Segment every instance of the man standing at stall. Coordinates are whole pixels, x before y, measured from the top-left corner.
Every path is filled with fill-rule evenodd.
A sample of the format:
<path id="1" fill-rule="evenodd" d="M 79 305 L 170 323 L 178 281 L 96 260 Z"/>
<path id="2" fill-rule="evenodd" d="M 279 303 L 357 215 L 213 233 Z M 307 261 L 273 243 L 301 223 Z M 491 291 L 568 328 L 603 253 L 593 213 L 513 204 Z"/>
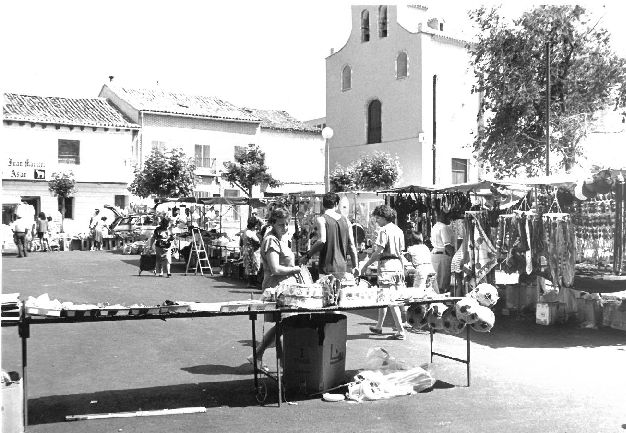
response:
<path id="1" fill-rule="evenodd" d="M 343 278 L 346 272 L 350 272 L 358 275 L 358 258 L 350 222 L 347 218 L 338 212 L 339 202 L 339 196 L 335 193 L 330 192 L 323 195 L 322 204 L 325 212 L 316 219 L 316 228 L 318 235 L 318 239 L 312 246 L 309 251 L 300 258 L 300 265 L 306 264 L 313 255 L 319 252 L 319 274 L 331 274 L 338 278 Z M 348 253 L 351 257 L 352 267 L 348 268 L 347 257 Z"/>
<path id="2" fill-rule="evenodd" d="M 451 267 L 451 261 L 454 254 L 454 247 L 452 244 L 452 238 L 451 231 L 447 223 L 447 217 L 443 212 L 439 211 L 436 216 L 437 222 L 432 228 L 431 233 L 431 240 L 433 247 L 431 254 L 431 258 L 432 264 L 437 274 L 437 282 L 440 295 L 450 291 Z"/>
<path id="3" fill-rule="evenodd" d="M 27 257 L 26 238 L 30 229 L 31 224 L 30 224 L 19 214 L 17 214 L 17 218 L 12 227 L 13 233 L 14 241 L 16 245 L 18 254 L 17 257 Z"/>

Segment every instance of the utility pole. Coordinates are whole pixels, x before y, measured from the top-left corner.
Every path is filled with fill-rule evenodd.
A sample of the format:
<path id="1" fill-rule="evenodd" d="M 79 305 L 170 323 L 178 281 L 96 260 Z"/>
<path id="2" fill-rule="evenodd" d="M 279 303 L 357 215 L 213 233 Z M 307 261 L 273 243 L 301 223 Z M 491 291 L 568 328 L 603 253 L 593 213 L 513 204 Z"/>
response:
<path id="1" fill-rule="evenodd" d="M 437 121 L 436 117 L 437 113 L 436 108 L 436 102 L 437 98 L 436 94 L 437 86 L 437 75 L 433 75 L 432 81 L 433 107 L 433 113 L 432 111 L 433 119 L 433 133 L 432 131 L 433 137 L 432 150 L 433 154 L 432 179 L 434 186 L 436 183 L 436 158 L 437 136 Z"/>
<path id="2" fill-rule="evenodd" d="M 546 45 L 546 84 L 546 140 L 546 176 L 550 175 L 550 111 L 550 104 L 551 82 L 550 54 L 550 42 L 547 42 Z"/>

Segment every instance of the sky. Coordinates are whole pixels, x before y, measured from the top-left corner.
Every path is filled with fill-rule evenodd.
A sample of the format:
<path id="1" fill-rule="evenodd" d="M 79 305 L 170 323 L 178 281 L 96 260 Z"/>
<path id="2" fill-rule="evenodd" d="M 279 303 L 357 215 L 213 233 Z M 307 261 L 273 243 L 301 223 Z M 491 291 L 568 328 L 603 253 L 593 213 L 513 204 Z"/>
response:
<path id="1" fill-rule="evenodd" d="M 141 88 L 159 86 L 164 89 L 198 95 L 215 96 L 237 105 L 263 109 L 285 110 L 301 121 L 325 116 L 325 59 L 333 48 L 338 51 L 345 43 L 351 30 L 351 10 L 349 1 L 255 1 L 249 0 L 216 2 L 183 0 L 169 1 L 120 0 L 94 1 L 58 0 L 22 0 L 3 3 L 0 26 L 4 42 L 0 56 L 0 90 L 31 95 L 73 97 L 95 97 L 112 74 L 115 84 Z M 612 33 L 615 51 L 626 58 L 626 27 L 623 22 L 625 7 L 618 1 L 601 3 L 582 2 L 601 16 L 601 24 Z M 462 2 L 450 1 L 422 2 L 446 18 L 446 24 L 467 22 L 466 9 L 480 4 L 474 0 Z M 503 4 L 503 12 L 513 17 L 532 7 L 530 2 L 518 1 Z"/>

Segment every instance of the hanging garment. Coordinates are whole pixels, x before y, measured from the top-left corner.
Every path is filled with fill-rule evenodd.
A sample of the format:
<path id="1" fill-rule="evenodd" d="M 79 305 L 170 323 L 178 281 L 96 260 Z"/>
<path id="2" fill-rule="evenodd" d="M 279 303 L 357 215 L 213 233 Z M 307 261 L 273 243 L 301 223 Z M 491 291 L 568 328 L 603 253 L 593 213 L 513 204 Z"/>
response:
<path id="1" fill-rule="evenodd" d="M 487 236 L 479 220 L 472 214 L 466 213 L 466 218 L 468 215 L 471 220 L 470 234 L 468 246 L 470 262 L 465 265 L 466 273 L 470 273 L 474 280 L 474 284 L 479 284 L 497 264 L 497 251 Z"/>

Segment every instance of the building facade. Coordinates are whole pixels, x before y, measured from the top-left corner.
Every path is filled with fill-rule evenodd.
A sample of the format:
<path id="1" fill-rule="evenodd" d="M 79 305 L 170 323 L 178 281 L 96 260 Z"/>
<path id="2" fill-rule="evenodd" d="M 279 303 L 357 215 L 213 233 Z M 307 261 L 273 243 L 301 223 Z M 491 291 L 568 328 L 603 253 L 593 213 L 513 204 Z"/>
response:
<path id="1" fill-rule="evenodd" d="M 106 204 L 125 207 L 129 204 L 130 194 L 127 188 L 132 176 L 132 150 L 137 144 L 139 126 L 126 118 L 103 98 L 65 98 L 22 95 L 8 93 L 4 95 L 3 112 L 3 164 L 2 168 L 3 224 L 10 222 L 11 216 L 6 214 L 4 204 L 21 201 L 32 205 L 37 213 L 42 211 L 51 216 L 61 210 L 61 201 L 49 191 L 48 183 L 53 173 L 72 173 L 76 182 L 76 194 L 66 200 L 65 231 L 69 233 L 85 231 L 93 210 Z"/>
<path id="2" fill-rule="evenodd" d="M 197 197 L 224 196 L 244 196 L 243 191 L 220 178 L 226 161 L 233 161 L 236 153 L 247 148 L 251 144 L 257 144 L 266 154 L 266 164 L 271 174 L 290 189 L 297 185 L 296 189 L 310 188 L 310 184 L 320 185 L 323 190 L 323 141 L 319 130 L 296 120 L 284 111 L 261 110 L 239 107 L 214 97 L 189 95 L 158 89 L 131 89 L 108 84 L 103 86 L 100 96 L 105 98 L 133 121 L 141 126 L 140 136 L 132 158 L 140 165 L 157 145 L 166 148 L 180 148 L 195 161 L 199 178 L 195 193 Z M 262 194 L 258 187 L 254 192 L 255 197 Z"/>
<path id="3" fill-rule="evenodd" d="M 341 50 L 331 53 L 326 60 L 326 125 L 333 129 L 334 135 L 329 141 L 330 171 L 338 164 L 346 166 L 363 155 L 378 151 L 384 151 L 399 157 L 402 171 L 399 185 L 417 184 L 422 185 L 459 183 L 476 180 L 479 173 L 473 161 L 471 147 L 478 129 L 479 96 L 471 93 L 473 75 L 470 69 L 470 59 L 465 40 L 452 36 L 443 19 L 429 16 L 426 8 L 418 6 L 404 6 L 369 5 L 365 6 L 352 6 L 352 29 L 348 40 Z"/>

